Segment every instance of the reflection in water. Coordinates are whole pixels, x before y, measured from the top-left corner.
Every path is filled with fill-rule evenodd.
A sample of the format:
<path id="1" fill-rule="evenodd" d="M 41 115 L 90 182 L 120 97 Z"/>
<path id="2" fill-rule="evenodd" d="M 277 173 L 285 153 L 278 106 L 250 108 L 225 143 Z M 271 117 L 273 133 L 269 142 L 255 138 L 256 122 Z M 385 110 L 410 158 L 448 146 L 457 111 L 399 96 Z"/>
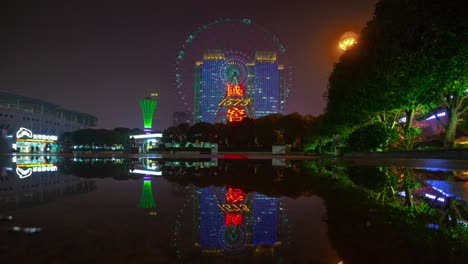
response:
<path id="1" fill-rule="evenodd" d="M 214 255 L 223 256 L 243 255 L 258 256 L 267 256 L 274 257 L 276 248 L 282 244 L 283 227 L 286 221 L 285 212 L 281 198 L 270 197 L 256 192 L 245 193 L 242 189 L 231 186 L 214 187 L 214 186 L 202 188 L 193 187 L 191 199 L 193 204 L 192 213 L 192 221 L 186 221 L 188 225 L 192 226 L 193 242 L 193 247 L 199 248 L 199 252 L 204 256 Z M 184 221 L 182 213 L 175 231 L 176 246 L 180 252 L 186 251 L 190 245 L 186 243 L 185 238 L 180 236 L 183 232 L 181 227 Z M 178 255 L 182 259 L 187 256 Z"/>
<path id="2" fill-rule="evenodd" d="M 335 160 L 246 160 L 223 159 L 185 160 L 141 158 L 137 159 L 61 159 L 45 157 L 20 157 L 4 164 L 0 178 L 0 202 L 2 214 L 21 217 L 33 226 L 43 227 L 54 219 L 59 223 L 43 229 L 36 241 L 0 234 L 0 250 L 20 252 L 24 260 L 41 256 L 44 262 L 52 262 L 44 245 L 62 253 L 55 255 L 55 262 L 68 262 L 70 256 L 88 262 L 93 251 L 103 259 L 113 257 L 116 262 L 148 262 L 146 256 L 152 256 L 153 262 L 221 262 L 229 258 L 253 263 L 266 258 L 266 262 L 303 263 L 409 263 L 413 262 L 436 263 L 455 263 L 467 256 L 468 236 L 466 222 L 468 215 L 466 204 L 468 192 L 466 182 L 460 180 L 460 173 L 391 167 L 347 166 Z M 117 241 L 112 250 L 94 249 L 102 241 Z M 66 194 L 89 193 L 72 199 L 62 199 Z M 159 217 L 150 217 L 137 213 L 143 211 L 155 216 L 156 200 Z M 35 254 L 24 254 L 23 247 L 25 252 L 34 249 Z M 315 200 L 320 206 L 314 207 L 310 201 Z M 66 247 L 80 247 L 76 252 Z M 73 246 L 62 242 L 72 240 Z M 286 219 L 295 219 L 294 225 Z M 299 255 L 296 248 L 302 249 Z"/>
<path id="3" fill-rule="evenodd" d="M 4 173 L 0 177 L 0 212 L 15 209 L 25 208 L 40 205 L 60 198 L 66 195 L 71 195 L 91 192 L 96 189 L 95 181 L 83 179 L 72 175 L 59 173 L 57 167 L 57 157 L 52 158 L 45 156 L 15 156 L 9 166 L 3 168 Z"/>
<path id="4" fill-rule="evenodd" d="M 154 198 L 153 194 L 151 178 L 147 176 L 145 176 L 143 183 L 143 189 L 140 200 L 139 204 L 139 208 L 150 209 L 150 208 L 154 208 L 156 207 Z"/>

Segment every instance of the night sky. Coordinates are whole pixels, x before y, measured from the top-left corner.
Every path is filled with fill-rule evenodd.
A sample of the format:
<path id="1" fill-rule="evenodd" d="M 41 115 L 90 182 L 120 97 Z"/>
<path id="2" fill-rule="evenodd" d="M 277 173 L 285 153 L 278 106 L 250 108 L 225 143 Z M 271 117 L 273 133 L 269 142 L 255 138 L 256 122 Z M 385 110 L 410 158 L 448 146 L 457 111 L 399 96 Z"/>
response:
<path id="1" fill-rule="evenodd" d="M 177 110 L 174 71 L 177 54 L 183 41 L 199 27 L 220 18 L 248 18 L 277 35 L 286 47 L 290 63 L 295 69 L 295 86 L 288 100 L 287 113 L 296 112 L 315 115 L 321 114 L 326 106 L 322 96 L 326 89 L 328 76 L 340 53 L 337 47 L 337 42 L 341 34 L 351 30 L 357 32 L 371 19 L 376 0 L 278 1 L 164 1 L 134 1 L 122 6 L 113 1 L 111 5 L 86 4 L 83 0 L 72 3 L 68 1 L 57 2 L 35 1 L 36 6 L 19 0 L 18 6 L 5 6 L 0 9 L 0 30 L 2 37 L 0 43 L 0 90 L 44 100 L 58 104 L 65 108 L 98 116 L 98 127 L 106 128 L 123 127 L 142 127 L 141 113 L 138 104 L 138 99 L 147 96 L 152 91 L 159 92 L 159 104 L 153 128 L 159 131 L 172 125 L 172 113 Z"/>

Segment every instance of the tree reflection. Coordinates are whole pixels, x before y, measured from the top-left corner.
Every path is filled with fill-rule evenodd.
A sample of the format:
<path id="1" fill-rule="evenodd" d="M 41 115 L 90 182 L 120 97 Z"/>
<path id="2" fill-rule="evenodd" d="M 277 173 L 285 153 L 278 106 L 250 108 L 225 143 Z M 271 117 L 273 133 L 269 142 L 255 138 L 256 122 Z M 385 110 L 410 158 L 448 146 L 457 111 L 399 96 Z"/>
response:
<path id="1" fill-rule="evenodd" d="M 429 173 L 412 169 L 395 167 L 364 167 L 348 166 L 345 174 L 340 174 L 338 182 L 333 172 L 342 170 L 343 165 L 338 163 L 334 169 L 335 162 L 327 160 L 316 162 L 307 162 L 306 166 L 321 186 L 316 193 L 326 200 L 327 212 L 327 219 L 330 237 L 340 256 L 347 263 L 383 263 L 407 260 L 417 256 L 417 263 L 450 263 L 460 261 L 467 256 L 468 236 L 468 230 L 466 226 L 466 202 L 447 195 L 439 194 L 424 180 L 428 177 L 432 177 Z M 441 230 L 435 230 L 441 225 Z"/>
<path id="2" fill-rule="evenodd" d="M 467 255 L 468 242 L 467 213 L 466 201 L 445 193 L 431 185 L 429 179 L 447 180 L 447 173 L 436 173 L 400 167 L 392 167 L 350 166 L 339 160 L 325 159 L 298 161 L 272 162 L 272 160 L 249 160 L 221 159 L 216 161 L 204 160 L 157 160 L 161 167 L 162 177 L 175 184 L 198 189 L 231 186 L 242 189 L 243 193 L 256 193 L 274 198 L 287 197 L 296 198 L 317 195 L 323 199 L 327 208 L 326 217 L 329 238 L 344 263 L 379 263 L 398 262 L 402 260 L 423 263 L 449 263 L 463 260 Z M 124 161 L 113 165 L 109 163 L 102 164 L 94 161 L 94 165 L 90 164 L 85 165 L 67 164 L 68 172 L 97 177 L 108 176 L 123 178 L 138 177 L 127 174 L 131 163 Z M 216 203 L 213 208 L 221 212 Z"/>

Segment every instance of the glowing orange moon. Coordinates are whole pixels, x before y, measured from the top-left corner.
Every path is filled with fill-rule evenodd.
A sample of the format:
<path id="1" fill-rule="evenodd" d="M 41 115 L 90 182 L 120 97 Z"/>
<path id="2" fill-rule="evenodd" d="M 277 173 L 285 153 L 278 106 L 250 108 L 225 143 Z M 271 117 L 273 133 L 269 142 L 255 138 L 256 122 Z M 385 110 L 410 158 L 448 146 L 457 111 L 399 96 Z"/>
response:
<path id="1" fill-rule="evenodd" d="M 340 37 L 339 42 L 338 44 L 340 49 L 344 51 L 353 46 L 357 43 L 358 35 L 355 33 L 351 31 L 347 31 L 349 32 L 346 32 Z"/>

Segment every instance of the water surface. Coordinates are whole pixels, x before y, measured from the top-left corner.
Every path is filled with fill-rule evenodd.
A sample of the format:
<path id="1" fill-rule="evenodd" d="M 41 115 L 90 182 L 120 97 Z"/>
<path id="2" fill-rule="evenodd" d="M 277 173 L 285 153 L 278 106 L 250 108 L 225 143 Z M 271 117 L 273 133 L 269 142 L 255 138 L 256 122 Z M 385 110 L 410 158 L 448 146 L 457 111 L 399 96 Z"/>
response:
<path id="1" fill-rule="evenodd" d="M 27 156 L 3 159 L 0 180 L 0 215 L 4 218 L 0 225 L 0 260 L 18 263 L 226 263 L 456 263 L 466 258 L 466 208 L 468 184 L 464 179 L 465 171 L 411 169 L 387 166 L 350 166 L 334 160 L 320 160 L 182 159 L 115 159 L 38 157 Z"/>

